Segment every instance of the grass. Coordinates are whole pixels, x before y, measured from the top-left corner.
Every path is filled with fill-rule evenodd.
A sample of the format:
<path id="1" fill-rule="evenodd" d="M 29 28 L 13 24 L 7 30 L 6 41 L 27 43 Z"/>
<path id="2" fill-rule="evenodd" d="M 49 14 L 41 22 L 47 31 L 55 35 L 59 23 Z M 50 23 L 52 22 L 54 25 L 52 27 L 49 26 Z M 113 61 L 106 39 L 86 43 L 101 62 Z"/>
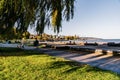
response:
<path id="1" fill-rule="evenodd" d="M 120 80 L 120 75 L 109 71 L 103 70 L 93 67 L 90 66 L 85 64 L 82 64 L 75 62 L 63 59 L 64 58 L 58 58 L 54 57 L 41 53 L 33 51 L 27 51 L 15 48 L 0 48 L 0 80 Z"/>

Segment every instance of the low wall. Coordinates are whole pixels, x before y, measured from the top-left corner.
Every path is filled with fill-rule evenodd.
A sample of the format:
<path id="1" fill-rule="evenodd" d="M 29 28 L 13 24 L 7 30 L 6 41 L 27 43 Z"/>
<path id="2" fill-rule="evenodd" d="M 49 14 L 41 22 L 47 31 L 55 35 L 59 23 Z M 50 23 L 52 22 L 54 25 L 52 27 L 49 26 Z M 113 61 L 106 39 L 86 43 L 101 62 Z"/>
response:
<path id="1" fill-rule="evenodd" d="M 6 44 L 0 43 L 0 47 L 18 47 L 19 44 Z"/>

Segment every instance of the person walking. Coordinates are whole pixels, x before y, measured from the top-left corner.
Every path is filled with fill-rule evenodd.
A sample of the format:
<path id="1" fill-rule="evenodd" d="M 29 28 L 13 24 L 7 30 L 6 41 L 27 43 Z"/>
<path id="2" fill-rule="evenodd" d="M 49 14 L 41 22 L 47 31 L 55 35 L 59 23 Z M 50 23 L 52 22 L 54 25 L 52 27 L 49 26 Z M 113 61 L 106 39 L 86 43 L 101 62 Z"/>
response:
<path id="1" fill-rule="evenodd" d="M 39 40 L 38 42 L 37 38 L 35 38 L 34 45 L 37 49 L 39 45 Z"/>
<path id="2" fill-rule="evenodd" d="M 21 43 L 21 48 L 24 48 L 25 39 L 23 37 Z"/>

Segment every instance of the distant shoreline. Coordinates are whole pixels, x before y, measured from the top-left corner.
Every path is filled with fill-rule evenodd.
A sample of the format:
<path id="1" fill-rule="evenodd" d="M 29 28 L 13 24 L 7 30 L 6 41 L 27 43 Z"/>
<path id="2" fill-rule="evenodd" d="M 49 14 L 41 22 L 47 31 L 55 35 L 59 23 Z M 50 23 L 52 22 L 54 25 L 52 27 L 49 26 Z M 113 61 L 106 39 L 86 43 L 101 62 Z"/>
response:
<path id="1" fill-rule="evenodd" d="M 116 43 L 120 43 L 120 39 L 90 39 L 86 40 L 73 40 L 61 41 L 54 41 L 52 42 L 48 41 L 44 42 L 40 42 L 40 43 L 44 43 L 55 44 L 64 44 L 62 45 L 69 43 L 71 41 L 71 43 L 75 43 L 74 42 L 78 45 L 83 45 L 85 43 L 96 43 L 100 45 L 109 43 L 113 42 Z"/>

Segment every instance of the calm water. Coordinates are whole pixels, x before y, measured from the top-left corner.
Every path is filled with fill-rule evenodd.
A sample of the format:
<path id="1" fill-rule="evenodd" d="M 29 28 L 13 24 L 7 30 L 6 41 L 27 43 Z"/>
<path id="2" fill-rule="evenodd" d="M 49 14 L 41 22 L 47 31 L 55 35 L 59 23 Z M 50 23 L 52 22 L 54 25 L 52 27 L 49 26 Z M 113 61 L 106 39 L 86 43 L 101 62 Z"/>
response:
<path id="1" fill-rule="evenodd" d="M 86 40 L 82 42 L 102 42 L 106 43 L 111 42 L 120 43 L 120 39 L 100 39 L 96 40 Z"/>
<path id="2" fill-rule="evenodd" d="M 68 41 L 70 40 L 66 41 L 62 41 L 62 42 L 69 43 L 71 41 L 72 42 L 79 43 L 83 42 L 86 43 L 84 42 L 92 43 L 96 43 L 94 42 L 99 43 L 108 43 L 109 42 L 120 43 L 120 39 L 91 39 L 87 40 L 72 40 Z"/>

